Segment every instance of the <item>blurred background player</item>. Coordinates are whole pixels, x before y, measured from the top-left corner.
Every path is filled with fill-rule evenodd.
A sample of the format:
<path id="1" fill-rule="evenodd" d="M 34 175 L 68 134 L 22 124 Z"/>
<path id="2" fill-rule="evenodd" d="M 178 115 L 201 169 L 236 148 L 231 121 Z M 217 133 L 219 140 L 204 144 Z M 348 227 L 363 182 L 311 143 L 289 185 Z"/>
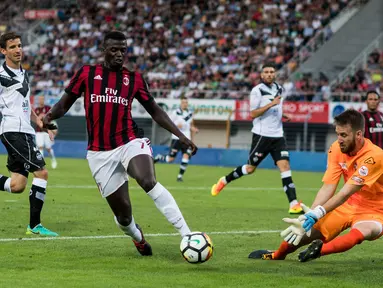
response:
<path id="1" fill-rule="evenodd" d="M 365 119 L 365 137 L 371 140 L 373 143 L 383 149 L 383 113 L 378 110 L 380 102 L 380 95 L 375 91 L 368 91 L 366 95 L 367 110 L 362 112 Z"/>
<path id="2" fill-rule="evenodd" d="M 58 234 L 42 226 L 41 221 L 41 213 L 45 199 L 47 185 L 48 173 L 45 167 L 45 161 L 36 146 L 34 139 L 35 131 L 31 124 L 32 120 L 39 128 L 45 128 L 56 129 L 54 125 L 44 124 L 31 108 L 30 99 L 30 86 L 27 72 L 22 68 L 21 63 L 23 56 L 23 50 L 21 40 L 21 36 L 13 32 L 7 32 L 0 36 L 0 46 L 1 52 L 5 57 L 5 61 L 0 68 L 0 97 L 1 101 L 0 110 L 2 117 L 0 128 L 0 138 L 6 149 L 8 154 L 7 167 L 11 174 L 11 178 L 0 174 L 0 190 L 12 193 L 22 193 L 27 185 L 29 173 L 33 173 L 34 177 L 29 195 L 30 209 L 30 221 L 25 234 L 37 234 L 45 236 L 58 236 Z M 53 137 L 52 131 L 47 130 L 49 134 Z"/>
<path id="3" fill-rule="evenodd" d="M 381 238 L 383 230 L 383 150 L 376 146 L 368 139 L 364 137 L 364 116 L 356 110 L 347 110 L 334 118 L 338 140 L 333 143 L 328 151 L 327 168 L 322 180 L 323 184 L 316 196 L 311 210 L 297 219 L 287 219 L 295 223 L 290 230 L 299 229 L 291 233 L 287 238 L 302 236 L 302 239 L 293 245 L 284 240 L 277 251 L 257 250 L 250 253 L 249 258 L 269 260 L 284 260 L 286 256 L 299 248 L 312 242 L 304 251 L 300 252 L 298 258 L 302 263 L 326 255 L 344 252 L 366 240 L 371 241 Z M 342 175 L 345 183 L 339 192 L 335 194 L 339 181 Z M 349 233 L 339 236 L 341 232 L 351 227 Z M 308 231 L 312 234 L 308 236 L 304 233 Z"/>
<path id="4" fill-rule="evenodd" d="M 182 95 L 180 106 L 179 108 L 172 112 L 171 118 L 174 123 L 184 134 L 187 137 L 193 141 L 193 137 L 195 133 L 198 133 L 198 128 L 194 124 L 193 116 L 193 112 L 188 109 L 188 99 Z M 184 174 L 191 157 L 191 150 L 180 142 L 178 137 L 172 134 L 172 140 L 170 146 L 170 150 L 168 155 L 159 154 L 155 156 L 154 161 L 155 163 L 159 161 L 169 163 L 173 162 L 179 151 L 183 152 L 182 153 L 182 158 L 179 173 L 177 177 L 177 181 L 182 182 Z"/>
<path id="5" fill-rule="evenodd" d="M 245 175 L 253 174 L 257 166 L 270 154 L 281 172 L 282 184 L 290 205 L 289 214 L 298 214 L 303 213 L 301 206 L 296 197 L 296 190 L 292 178 L 289 162 L 289 154 L 284 136 L 282 118 L 285 118 L 288 122 L 290 119 L 288 115 L 283 114 L 282 107 L 282 97 L 281 99 L 282 88 L 279 84 L 275 82 L 276 76 L 275 68 L 273 63 L 266 63 L 263 67 L 261 73 L 262 82 L 253 88 L 250 95 L 250 115 L 253 119 L 252 138 L 252 142 L 247 164 L 240 166 L 224 177 L 218 180 L 217 184 L 214 184 L 211 190 L 212 196 L 217 196 L 227 184 Z"/>
<path id="6" fill-rule="evenodd" d="M 57 163 L 54 152 L 53 147 L 54 141 L 50 139 L 49 135 L 41 129 L 38 127 L 36 127 L 36 144 L 41 154 L 44 156 L 44 149 L 46 149 L 48 153 L 51 158 L 51 167 L 54 169 L 58 168 L 57 167 Z M 38 107 L 35 108 L 35 112 L 37 116 L 41 119 L 42 119 L 51 108 L 50 106 L 46 105 L 45 104 L 45 100 L 44 96 L 39 96 L 38 99 Z M 55 130 L 54 132 L 54 136 L 56 136 L 59 130 Z M 56 122 L 54 124 L 57 126 Z"/>

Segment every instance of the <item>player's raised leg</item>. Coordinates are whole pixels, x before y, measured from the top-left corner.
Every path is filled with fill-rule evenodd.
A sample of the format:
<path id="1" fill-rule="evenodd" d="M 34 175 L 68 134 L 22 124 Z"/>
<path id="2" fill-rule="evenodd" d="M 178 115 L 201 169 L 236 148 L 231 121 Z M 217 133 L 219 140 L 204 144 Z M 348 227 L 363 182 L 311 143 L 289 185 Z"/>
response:
<path id="1" fill-rule="evenodd" d="M 27 184 L 27 180 L 28 180 L 27 176 L 28 174 L 23 175 L 18 173 L 12 173 L 11 171 L 11 177 L 8 177 L 0 174 L 0 191 L 2 191 L 10 193 L 21 193 L 24 191 Z"/>
<path id="2" fill-rule="evenodd" d="M 256 166 L 245 164 L 246 165 L 239 166 L 236 168 L 231 172 L 225 176 L 219 179 L 217 183 L 212 186 L 211 192 L 212 196 L 217 196 L 223 189 L 227 184 L 244 176 L 252 174 L 256 170 Z"/>
<path id="3" fill-rule="evenodd" d="M 114 192 L 107 196 L 106 199 L 115 216 L 114 219 L 118 227 L 127 235 L 131 237 L 139 253 L 144 256 L 148 256 L 152 255 L 152 249 L 149 243 L 147 242 L 139 225 L 135 223 L 134 218 L 132 214 L 132 209 L 128 189 L 128 182 L 126 181 Z"/>
<path id="4" fill-rule="evenodd" d="M 0 174 L 0 191 L 3 191 L 7 192 L 12 193 L 11 184 L 11 177 L 8 177 L 4 175 Z"/>
<path id="5" fill-rule="evenodd" d="M 237 167 L 232 172 L 225 176 L 219 179 L 217 183 L 212 186 L 211 192 L 212 196 L 216 196 L 222 191 L 225 186 L 231 182 L 240 178 L 247 175 L 253 174 L 258 166 L 267 156 L 269 152 L 270 148 L 269 149 L 270 143 L 265 142 L 262 136 L 253 133 L 252 140 L 251 148 L 249 154 L 248 163 Z"/>
<path id="6" fill-rule="evenodd" d="M 183 236 L 191 232 L 175 200 L 169 191 L 156 180 L 154 167 L 152 157 L 146 154 L 141 154 L 132 158 L 129 162 L 127 170 L 129 175 L 134 178 L 137 182 L 144 190 L 148 196 L 152 198 L 155 204 L 158 209 L 182 236 Z"/>
<path id="7" fill-rule="evenodd" d="M 179 141 L 175 139 L 172 139 L 169 149 L 169 153 L 168 155 L 158 154 L 154 157 L 154 163 L 160 162 L 171 163 L 173 162 L 179 151 L 180 147 Z"/>

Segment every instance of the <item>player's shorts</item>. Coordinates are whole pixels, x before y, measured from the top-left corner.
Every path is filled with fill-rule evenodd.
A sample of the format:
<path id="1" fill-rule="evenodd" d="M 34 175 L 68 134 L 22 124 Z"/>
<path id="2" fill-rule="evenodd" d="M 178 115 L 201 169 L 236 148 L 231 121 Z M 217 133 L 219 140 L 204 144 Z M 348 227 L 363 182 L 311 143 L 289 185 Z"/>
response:
<path id="1" fill-rule="evenodd" d="M 358 205 L 352 206 L 346 202 L 340 206 L 327 214 L 314 225 L 314 229 L 319 230 L 324 237 L 324 242 L 329 242 L 337 236 L 343 231 L 349 228 L 354 226 L 357 222 L 376 222 L 377 224 L 381 223 L 381 227 L 383 230 L 383 212 L 371 208 Z M 382 230 L 380 234 L 381 236 L 383 231 Z"/>
<path id="2" fill-rule="evenodd" d="M 119 147 L 109 151 L 87 151 L 87 158 L 88 162 L 93 178 L 94 178 L 103 198 L 107 197 L 113 193 L 128 180 L 127 168 L 131 159 L 138 155 L 150 155 L 152 158 L 152 152 L 151 148 L 144 139 L 138 138 Z"/>
<path id="3" fill-rule="evenodd" d="M 42 147 L 48 149 L 50 149 L 54 143 L 54 142 L 50 140 L 49 135 L 48 133 L 44 132 L 36 132 L 36 144 L 38 148 Z"/>
<path id="4" fill-rule="evenodd" d="M 267 137 L 263 136 L 253 133 L 251 148 L 249 153 L 248 164 L 254 166 L 258 166 L 267 156 L 270 152 L 275 164 L 280 160 L 289 160 L 289 153 L 287 150 L 287 146 L 286 141 L 284 137 L 280 137 L 276 138 L 272 137 Z"/>
<path id="5" fill-rule="evenodd" d="M 172 157 L 176 157 L 177 154 L 180 150 L 182 153 L 183 154 L 191 154 L 191 151 L 188 146 L 187 146 L 182 143 L 177 139 L 172 139 L 170 146 L 169 156 Z"/>
<path id="6" fill-rule="evenodd" d="M 1 140 L 5 147 L 8 153 L 7 167 L 11 172 L 20 174 L 28 177 L 29 172 L 36 172 L 34 171 L 42 170 L 45 165 L 45 162 L 34 141 L 34 135 L 18 132 L 6 132 L 1 135 Z"/>

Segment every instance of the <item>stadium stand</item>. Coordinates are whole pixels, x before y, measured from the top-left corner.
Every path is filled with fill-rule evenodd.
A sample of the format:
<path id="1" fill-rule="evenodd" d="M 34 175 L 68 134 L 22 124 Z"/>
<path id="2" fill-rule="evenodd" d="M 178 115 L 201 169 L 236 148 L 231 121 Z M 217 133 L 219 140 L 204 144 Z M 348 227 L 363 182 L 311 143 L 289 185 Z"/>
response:
<path id="1" fill-rule="evenodd" d="M 49 40 L 36 51 L 26 51 L 26 69 L 31 68 L 37 92 L 42 89 L 64 86 L 74 71 L 84 64 L 98 61 L 100 56 L 99 47 L 103 31 L 111 29 L 120 29 L 127 32 L 129 46 L 127 60 L 148 77 L 153 89 L 161 89 L 168 92 L 157 96 L 176 98 L 187 91 L 192 97 L 216 98 L 240 98 L 248 92 L 259 79 L 258 69 L 265 60 L 272 60 L 280 68 L 305 44 L 347 5 L 351 0 L 281 1 L 277 4 L 273 1 L 227 1 L 223 0 L 203 1 L 171 1 L 172 8 L 169 1 L 95 1 L 81 1 L 81 6 L 74 5 L 67 7 L 62 18 L 42 22 L 38 31 L 49 36 Z M 295 84 L 297 90 L 310 91 L 315 85 L 304 79 Z M 238 92 L 219 94 L 214 91 L 236 91 Z M 213 93 L 200 93 L 209 90 Z"/>
<path id="2" fill-rule="evenodd" d="M 25 47 L 25 67 L 33 75 L 34 93 L 58 94 L 67 83 L 74 71 L 86 63 L 94 63 L 100 60 L 99 46 L 103 32 L 112 29 L 120 29 L 127 32 L 129 47 L 125 61 L 144 74 L 149 80 L 152 89 L 157 97 L 178 98 L 182 94 L 195 98 L 220 98 L 241 99 L 247 96 L 249 91 L 259 80 L 259 68 L 264 61 L 274 61 L 279 69 L 318 33 L 324 34 L 327 41 L 332 35 L 327 24 L 352 2 L 351 0 L 283 1 L 237 1 L 216 0 L 210 1 L 145 1 L 135 2 L 120 0 L 101 1 L 87 0 L 74 5 L 68 5 L 57 19 L 42 21 L 37 30 L 38 34 L 48 35 L 48 41 L 36 50 Z M 327 101 L 331 95 L 331 88 L 325 75 L 316 80 L 309 75 L 302 75 L 298 80 L 292 81 L 286 77 L 280 79 L 285 89 L 285 96 L 291 101 Z M 372 86 L 380 88 L 382 72 L 378 51 L 370 57 L 369 64 L 336 88 L 333 92 L 340 93 L 354 91 L 364 91 Z M 47 7 L 51 1 L 28 1 L 28 7 Z M 11 15 L 6 5 L 0 5 L 0 14 L 2 6 Z"/>

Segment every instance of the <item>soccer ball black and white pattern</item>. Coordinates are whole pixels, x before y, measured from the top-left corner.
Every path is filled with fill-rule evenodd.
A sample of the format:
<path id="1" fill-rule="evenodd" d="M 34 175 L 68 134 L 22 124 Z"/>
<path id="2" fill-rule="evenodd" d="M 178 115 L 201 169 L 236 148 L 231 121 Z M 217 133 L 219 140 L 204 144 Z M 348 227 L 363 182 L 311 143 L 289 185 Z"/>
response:
<path id="1" fill-rule="evenodd" d="M 182 238 L 180 246 L 180 250 L 185 260 L 193 264 L 201 263 L 205 262 L 210 259 L 213 253 L 213 244 L 210 238 L 206 233 L 200 232 L 193 232 L 186 235 Z"/>

